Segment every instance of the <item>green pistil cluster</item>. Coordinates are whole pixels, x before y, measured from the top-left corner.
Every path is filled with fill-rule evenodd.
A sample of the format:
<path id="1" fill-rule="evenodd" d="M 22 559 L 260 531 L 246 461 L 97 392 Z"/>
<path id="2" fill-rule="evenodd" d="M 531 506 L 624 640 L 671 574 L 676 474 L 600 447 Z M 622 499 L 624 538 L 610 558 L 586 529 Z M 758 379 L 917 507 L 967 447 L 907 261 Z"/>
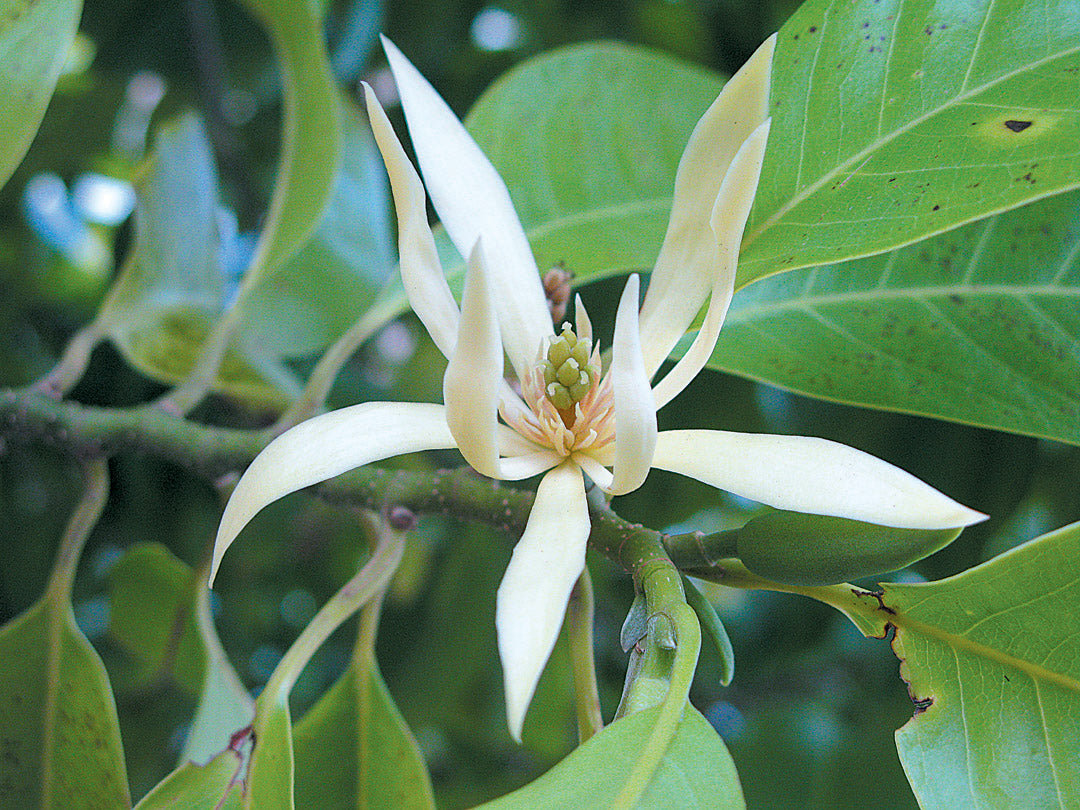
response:
<path id="1" fill-rule="evenodd" d="M 559 411 L 569 411 L 589 393 L 595 379 L 596 372 L 589 364 L 591 349 L 591 339 L 577 337 L 569 323 L 564 323 L 561 334 L 552 340 L 547 351 L 546 358 L 542 361 L 546 396 Z"/>

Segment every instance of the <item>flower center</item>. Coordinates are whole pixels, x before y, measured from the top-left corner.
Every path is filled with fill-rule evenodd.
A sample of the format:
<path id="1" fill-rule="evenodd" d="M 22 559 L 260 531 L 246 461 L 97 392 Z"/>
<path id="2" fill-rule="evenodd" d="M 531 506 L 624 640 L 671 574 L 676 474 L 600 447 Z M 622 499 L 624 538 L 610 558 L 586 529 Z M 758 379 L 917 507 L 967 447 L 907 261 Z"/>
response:
<path id="1" fill-rule="evenodd" d="M 521 381 L 521 394 L 527 407 L 521 410 L 507 409 L 503 411 L 503 419 L 523 436 L 540 445 L 548 447 L 565 456 L 575 452 L 596 450 L 614 440 L 613 391 L 609 377 L 601 378 L 599 351 L 586 336 L 579 337 L 567 322 L 559 335 L 545 340 L 546 346 L 541 346 L 537 363 Z"/>

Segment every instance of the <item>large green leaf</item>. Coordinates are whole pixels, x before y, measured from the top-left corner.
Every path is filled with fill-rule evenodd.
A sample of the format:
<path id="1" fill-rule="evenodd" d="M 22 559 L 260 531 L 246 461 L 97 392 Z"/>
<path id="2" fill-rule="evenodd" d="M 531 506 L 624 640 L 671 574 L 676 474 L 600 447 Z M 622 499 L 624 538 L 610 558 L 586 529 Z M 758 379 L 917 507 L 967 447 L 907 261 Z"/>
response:
<path id="1" fill-rule="evenodd" d="M 124 652 L 125 676 L 131 680 L 133 688 L 145 688 L 165 677 L 174 680 L 181 689 L 197 695 L 206 665 L 206 653 L 199 643 L 193 620 L 192 602 L 194 571 L 158 543 L 141 543 L 130 547 L 109 571 L 109 636 Z"/>
<path id="2" fill-rule="evenodd" d="M 27 150 L 45 111 L 75 35 L 82 8 L 81 0 L 41 0 L 35 3 L 24 0 L 0 0 L 0 94 L 0 187 L 4 184 Z"/>
<path id="3" fill-rule="evenodd" d="M 344 674 L 294 728 L 296 806 L 306 808 L 354 807 L 369 810 L 433 810 L 435 805 L 426 768 L 415 741 L 400 715 L 382 679 L 370 648 L 359 646 L 351 664 Z"/>
<path id="4" fill-rule="evenodd" d="M 651 268 L 663 237 L 670 209 L 675 170 L 695 123 L 723 86 L 720 77 L 697 66 L 641 48 L 615 43 L 592 43 L 561 48 L 517 66 L 494 83 L 473 106 L 466 120 L 470 132 L 503 176 L 542 270 L 561 262 L 579 276 Z"/>
<path id="5" fill-rule="evenodd" d="M 44 598 L 0 630 L 0 806 L 14 808 L 53 807 L 92 810 L 130 806 L 116 707 L 105 669 L 89 642 L 76 626 L 69 601 L 53 589 Z"/>
<path id="6" fill-rule="evenodd" d="M 590 739 L 538 780 L 504 797 L 483 805 L 483 810 L 545 810 L 560 810 L 575 807 L 634 808 L 653 810 L 705 807 L 740 808 L 745 806 L 734 764 L 721 738 L 695 709 L 688 704 L 665 753 L 655 770 L 645 775 L 640 783 L 632 781 L 634 767 L 645 754 L 651 731 L 661 707 L 641 711 L 617 721 Z"/>
<path id="7" fill-rule="evenodd" d="M 739 285 L 776 272 L 884 251 L 1080 184 L 1080 5 L 1073 2 L 1042 4 L 1018 0 L 974 0 L 962 3 L 907 2 L 900 0 L 810 0 L 793 15 L 780 31 L 773 71 L 773 123 L 762 178 L 744 240 Z"/>
<path id="8" fill-rule="evenodd" d="M 1080 444 L 1080 194 L 1070 192 L 1016 209 L 892 253 L 767 279 L 737 293 L 709 365 L 817 397 L 926 415 Z"/>
<path id="9" fill-rule="evenodd" d="M 206 604 L 205 579 L 159 544 L 145 543 L 132 546 L 110 571 L 109 635 L 127 653 L 127 676 L 144 687 L 168 676 L 182 689 L 198 699 L 198 709 L 191 724 L 181 761 L 205 762 L 226 748 L 233 734 L 251 722 L 254 705 L 220 647 Z"/>
<path id="10" fill-rule="evenodd" d="M 130 801 L 116 708 L 108 677 L 100 658 L 75 623 L 71 601 L 75 573 L 83 545 L 101 515 L 108 498 L 108 469 L 105 460 L 97 457 L 84 463 L 84 492 L 67 523 L 44 597 L 0 629 L 0 805 L 6 808 L 59 807 L 90 810 L 129 807 Z"/>
<path id="11" fill-rule="evenodd" d="M 94 323 L 97 331 L 112 338 L 130 364 L 150 377 L 167 382 L 179 382 L 187 376 L 205 336 L 223 308 L 226 291 L 221 265 L 216 171 L 207 136 L 199 118 L 189 112 L 159 127 L 154 152 L 136 180 L 135 242 Z M 264 354 L 254 361 L 230 352 L 218 374 L 218 389 L 243 399 L 265 402 L 283 401 L 290 386 L 286 370 Z"/>
<path id="12" fill-rule="evenodd" d="M 894 649 L 903 662 L 901 671 L 919 708 L 914 718 L 896 734 L 899 753 L 914 790 L 923 808 L 988 807 L 1080 807 L 1080 636 L 1076 633 L 1080 623 L 1080 522 L 1024 544 L 984 564 L 947 579 L 926 584 L 885 584 L 882 605 L 895 614 L 888 619 L 895 628 Z"/>

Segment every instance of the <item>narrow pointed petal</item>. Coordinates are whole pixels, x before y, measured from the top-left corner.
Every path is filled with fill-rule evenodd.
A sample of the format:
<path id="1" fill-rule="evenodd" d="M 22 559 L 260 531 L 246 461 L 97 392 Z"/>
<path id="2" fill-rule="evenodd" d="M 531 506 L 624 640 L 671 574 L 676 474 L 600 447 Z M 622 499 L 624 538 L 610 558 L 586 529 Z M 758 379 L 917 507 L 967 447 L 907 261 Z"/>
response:
<path id="1" fill-rule="evenodd" d="M 400 268 L 403 284 L 412 306 L 439 349 L 448 359 L 452 354 L 459 321 L 458 307 L 448 286 L 437 254 L 432 232 L 427 220 L 425 191 L 419 176 L 406 155 L 383 109 L 369 86 L 363 84 L 369 119 L 390 179 L 398 225 Z"/>
<path id="2" fill-rule="evenodd" d="M 719 260 L 717 247 L 709 222 L 713 206 L 730 164 L 744 141 L 767 118 L 772 58 L 776 35 L 763 43 L 746 63 L 727 83 L 718 97 L 698 122 L 681 159 L 676 177 L 671 218 L 650 282 L 641 314 L 642 328 L 650 337 L 645 347 L 645 364 L 651 378 L 686 330 L 703 304 L 712 286 L 713 274 Z"/>
<path id="3" fill-rule="evenodd" d="M 479 237 L 483 237 L 489 266 L 493 272 L 490 281 L 508 356 L 520 378 L 535 360 L 543 338 L 552 334 L 551 320 L 536 263 L 504 182 L 449 107 L 427 81 L 385 36 L 383 42 L 398 88 L 421 171 L 439 217 L 460 253 L 466 257 Z"/>
<path id="4" fill-rule="evenodd" d="M 274 439 L 255 459 L 242 476 L 227 504 L 216 536 L 210 579 L 212 585 L 224 553 L 245 525 L 265 506 L 286 495 L 366 464 L 398 455 L 429 449 L 446 449 L 455 447 L 442 406 L 430 404 L 368 402 L 327 413 L 301 423 Z"/>
<path id="5" fill-rule="evenodd" d="M 503 355 L 498 325 L 488 285 L 482 245 L 479 240 L 471 251 L 462 298 L 461 320 L 455 349 L 444 374 L 443 391 L 447 422 L 461 452 L 469 464 L 481 474 L 495 478 L 499 477 L 499 452 L 497 434 L 499 400 L 502 390 Z"/>
<path id="6" fill-rule="evenodd" d="M 545 472 L 557 466 L 564 461 L 564 457 L 551 450 L 538 449 L 526 454 L 500 459 L 499 464 L 499 479 L 510 481 L 527 479 Z"/>
<path id="7" fill-rule="evenodd" d="M 497 594 L 497 626 L 498 644 L 503 667 L 508 721 L 511 735 L 520 742 L 524 717 L 540 676 L 558 636 L 571 590 L 584 567 L 586 544 L 591 527 L 581 471 L 576 464 L 568 462 L 548 472 L 541 481 L 524 534 L 517 544 Z"/>
<path id="8" fill-rule="evenodd" d="M 514 429 L 502 424 L 497 425 L 500 456 L 519 456 L 532 454 L 545 448 L 532 442 L 519 434 Z"/>
<path id="9" fill-rule="evenodd" d="M 591 320 L 588 315 L 580 295 L 575 295 L 575 309 L 576 333 L 579 338 L 584 338 L 593 341 L 593 334 Z"/>
<path id="10" fill-rule="evenodd" d="M 652 464 L 652 457 L 657 435 L 656 409 L 647 371 L 644 364 L 638 318 L 639 279 L 635 273 L 627 280 L 617 312 L 613 343 L 611 372 L 613 381 L 616 428 L 613 480 L 608 491 L 616 495 L 628 493 L 638 488 L 644 481 Z"/>
<path id="11" fill-rule="evenodd" d="M 572 455 L 572 460 L 579 465 L 582 469 L 597 486 L 606 491 L 610 490 L 613 482 L 613 475 L 601 462 L 592 456 L 585 453 L 576 453 Z"/>
<path id="12" fill-rule="evenodd" d="M 820 438 L 698 430 L 660 432 L 653 463 L 655 467 L 689 476 L 718 488 L 784 510 L 848 518 L 893 527 L 921 529 L 956 528 L 976 523 L 987 516 L 961 505 L 909 473 L 862 451 Z"/>
<path id="13" fill-rule="evenodd" d="M 771 120 L 767 119 L 747 138 L 732 161 L 713 207 L 711 225 L 718 247 L 717 266 L 706 316 L 689 349 L 653 390 L 657 410 L 662 407 L 684 389 L 702 369 L 710 357 L 720 333 L 733 294 L 739 251 L 745 226 L 758 186 Z"/>

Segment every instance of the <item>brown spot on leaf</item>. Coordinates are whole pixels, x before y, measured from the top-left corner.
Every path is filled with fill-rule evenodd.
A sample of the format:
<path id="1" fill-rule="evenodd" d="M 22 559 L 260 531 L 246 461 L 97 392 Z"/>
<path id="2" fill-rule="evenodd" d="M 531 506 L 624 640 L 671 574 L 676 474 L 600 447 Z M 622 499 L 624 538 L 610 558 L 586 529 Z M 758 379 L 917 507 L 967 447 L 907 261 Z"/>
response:
<path id="1" fill-rule="evenodd" d="M 1004 122 L 1005 127 L 1011 131 L 1017 133 L 1021 132 L 1032 126 L 1033 122 L 1031 121 L 1013 120 L 1011 119 Z"/>

